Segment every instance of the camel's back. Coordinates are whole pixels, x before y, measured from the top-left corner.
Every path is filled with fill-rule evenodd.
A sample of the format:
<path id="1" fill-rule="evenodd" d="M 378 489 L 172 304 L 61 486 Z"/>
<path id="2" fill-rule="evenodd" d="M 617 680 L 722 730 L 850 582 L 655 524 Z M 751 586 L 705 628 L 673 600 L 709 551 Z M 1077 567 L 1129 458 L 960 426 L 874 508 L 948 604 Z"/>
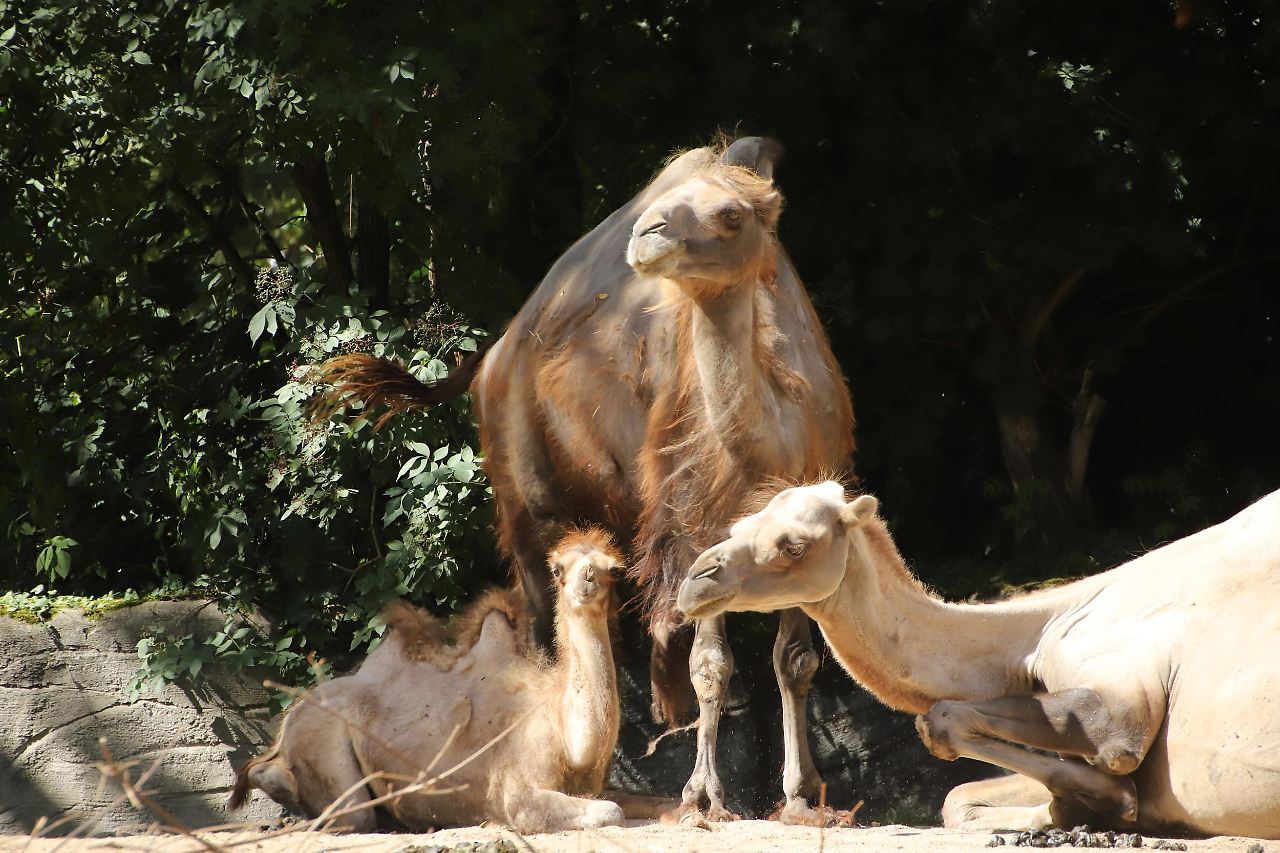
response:
<path id="1" fill-rule="evenodd" d="M 1224 639 L 1239 624 L 1253 625 L 1255 631 L 1270 632 L 1274 643 L 1280 643 L 1280 624 L 1271 615 L 1280 612 L 1280 491 L 1268 495 L 1226 521 L 1156 549 L 1105 574 L 1079 583 L 1087 595 L 1062 613 L 1045 633 L 1053 651 L 1045 653 L 1045 675 L 1050 689 L 1086 678 L 1095 678 L 1112 669 L 1131 678 L 1139 667 L 1147 667 L 1152 681 L 1167 685 L 1192 651 L 1235 643 Z M 1231 655 L 1231 649 L 1221 648 L 1218 653 Z"/>

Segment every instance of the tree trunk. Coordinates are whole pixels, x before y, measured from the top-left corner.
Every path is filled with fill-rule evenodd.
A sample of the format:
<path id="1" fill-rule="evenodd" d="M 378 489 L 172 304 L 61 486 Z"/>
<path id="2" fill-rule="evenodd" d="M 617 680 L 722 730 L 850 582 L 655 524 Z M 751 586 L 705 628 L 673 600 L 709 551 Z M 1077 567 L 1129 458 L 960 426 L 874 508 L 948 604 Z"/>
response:
<path id="1" fill-rule="evenodd" d="M 1041 412 L 1034 408 L 1030 410 L 1000 401 L 996 402 L 996 413 L 1003 456 L 1015 496 L 1026 503 L 1043 544 L 1049 546 L 1066 545 L 1093 522 L 1093 506 L 1085 486 L 1088 461 L 1095 433 L 1107 403 L 1092 390 L 1093 371 L 1091 366 L 1085 370 L 1080 389 L 1074 402 L 1072 427 L 1064 446 L 1057 446 L 1045 428 Z"/>
<path id="2" fill-rule="evenodd" d="M 322 157 L 312 154 L 307 156 L 294 165 L 293 176 L 307 209 L 307 215 L 316 231 L 330 275 L 332 292 L 346 295 L 354 279 L 346 235 L 343 231 L 326 165 Z"/>
<path id="3" fill-rule="evenodd" d="M 997 404 L 997 416 L 1002 452 L 1015 498 L 1025 503 L 1034 522 L 1034 527 L 1044 545 L 1052 546 L 1066 541 L 1077 525 L 1070 500 L 1062 486 L 1062 470 L 1056 455 L 1047 447 L 1040 418 L 1037 413 L 1013 410 Z"/>
<path id="4" fill-rule="evenodd" d="M 372 305 L 376 308 L 385 309 L 390 308 L 390 233 L 387 219 L 370 200 L 362 199 L 359 204 L 357 214 L 358 222 L 356 238 L 359 281 L 362 287 L 373 289 Z"/>

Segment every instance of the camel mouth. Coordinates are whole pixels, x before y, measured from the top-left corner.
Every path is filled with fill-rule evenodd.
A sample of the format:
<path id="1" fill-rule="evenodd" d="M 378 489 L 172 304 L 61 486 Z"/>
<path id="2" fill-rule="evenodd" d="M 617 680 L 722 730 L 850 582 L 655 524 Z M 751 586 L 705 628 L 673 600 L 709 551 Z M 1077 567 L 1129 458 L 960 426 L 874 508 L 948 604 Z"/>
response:
<path id="1" fill-rule="evenodd" d="M 693 620 L 709 618 L 727 610 L 729 604 L 738 594 L 738 588 L 727 589 L 716 583 L 703 578 L 688 578 L 682 584 L 677 597 L 676 608 L 685 618 Z"/>
<path id="2" fill-rule="evenodd" d="M 680 244 L 659 233 L 646 232 L 631 238 L 628 246 L 627 261 L 634 271 L 642 275 L 653 275 L 669 264 Z"/>

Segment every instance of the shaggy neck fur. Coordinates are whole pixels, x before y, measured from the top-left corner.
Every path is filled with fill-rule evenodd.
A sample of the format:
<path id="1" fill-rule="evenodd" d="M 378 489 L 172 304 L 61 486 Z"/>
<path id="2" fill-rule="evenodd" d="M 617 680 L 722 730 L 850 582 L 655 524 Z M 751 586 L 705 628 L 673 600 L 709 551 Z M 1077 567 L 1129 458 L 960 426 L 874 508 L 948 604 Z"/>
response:
<path id="1" fill-rule="evenodd" d="M 556 643 L 563 683 L 559 709 L 566 764 L 573 773 L 590 776 L 603 773 L 612 754 L 619 726 L 616 678 L 608 625 L 608 608 L 598 606 L 570 612 L 567 602 L 562 601 L 557 613 Z"/>
<path id="2" fill-rule="evenodd" d="M 907 569 L 882 522 L 875 519 L 850 537 L 846 574 L 839 588 L 829 598 L 803 608 L 818 624 L 839 661 L 850 674 L 891 708 L 922 714 L 938 699 L 952 699 L 972 701 L 1028 692 L 1035 686 L 1031 673 L 1039 641 L 1046 625 L 1080 596 L 1073 586 L 992 605 L 949 604 L 929 594 Z"/>
<path id="3" fill-rule="evenodd" d="M 705 419 L 711 433 L 727 448 L 739 456 L 747 455 L 756 443 L 751 440 L 761 407 L 759 373 L 755 349 L 755 291 L 759 285 L 754 282 L 742 282 L 721 291 L 718 295 L 703 299 L 690 299 L 689 314 L 691 343 Z"/>

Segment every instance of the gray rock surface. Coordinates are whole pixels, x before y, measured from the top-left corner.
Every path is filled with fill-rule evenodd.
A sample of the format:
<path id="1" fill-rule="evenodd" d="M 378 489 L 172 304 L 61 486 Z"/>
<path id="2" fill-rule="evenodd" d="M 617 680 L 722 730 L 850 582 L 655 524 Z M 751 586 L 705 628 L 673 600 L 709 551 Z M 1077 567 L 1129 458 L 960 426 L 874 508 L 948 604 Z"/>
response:
<path id="1" fill-rule="evenodd" d="M 140 666 L 135 644 L 147 630 L 157 628 L 206 635 L 222 629 L 223 614 L 205 602 L 156 602 L 114 611 L 92 620 L 74 611 L 62 611 L 46 624 L 29 624 L 0 616 L 0 833 L 29 832 L 40 817 L 67 818 L 66 829 L 93 819 L 98 834 L 145 830 L 155 819 L 121 799 L 119 786 L 105 779 L 97 766 L 103 737 L 116 761 L 137 760 L 131 775 L 135 780 L 158 758 L 157 768 L 146 788 L 163 807 L 189 826 L 206 826 L 234 820 L 268 820 L 280 817 L 280 808 L 260 797 L 232 818 L 224 804 L 237 766 L 272 739 L 268 692 L 251 675 L 206 669 L 192 685 L 168 685 L 163 695 L 146 694 L 134 702 L 126 698 L 126 687 Z"/>
<path id="2" fill-rule="evenodd" d="M 116 760 L 136 759 L 133 779 L 159 757 L 156 772 L 147 787 L 161 805 L 190 827 L 279 818 L 282 810 L 257 791 L 243 811 L 229 816 L 224 805 L 236 768 L 271 741 L 277 725 L 258 677 L 207 668 L 196 679 L 129 702 L 125 689 L 140 665 L 135 649 L 138 639 L 150 630 L 207 635 L 221 629 L 225 617 L 208 602 L 158 602 L 112 612 L 94 621 L 69 610 L 38 626 L 0 617 L 0 835 L 29 831 L 40 817 L 68 818 L 67 828 L 92 820 L 96 834 L 142 831 L 155 819 L 120 798 L 120 788 L 99 773 L 99 738 L 105 738 Z M 934 823 L 946 790 L 962 781 L 992 775 L 992 768 L 967 761 L 948 763 L 931 758 L 920 743 L 910 715 L 890 711 L 855 685 L 829 657 L 823 663 L 810 698 L 810 741 L 818 767 L 828 785 L 828 804 L 846 809 L 863 800 L 859 821 Z M 731 809 L 747 817 L 764 817 L 781 798 L 782 739 L 779 701 L 771 663 L 773 620 L 763 617 L 733 617 L 729 628 L 738 664 L 732 706 L 721 726 L 719 765 Z M 623 723 L 609 784 L 638 792 L 678 797 L 694 763 L 694 731 L 666 735 L 650 720 L 647 645 L 634 624 L 619 644 Z"/>

